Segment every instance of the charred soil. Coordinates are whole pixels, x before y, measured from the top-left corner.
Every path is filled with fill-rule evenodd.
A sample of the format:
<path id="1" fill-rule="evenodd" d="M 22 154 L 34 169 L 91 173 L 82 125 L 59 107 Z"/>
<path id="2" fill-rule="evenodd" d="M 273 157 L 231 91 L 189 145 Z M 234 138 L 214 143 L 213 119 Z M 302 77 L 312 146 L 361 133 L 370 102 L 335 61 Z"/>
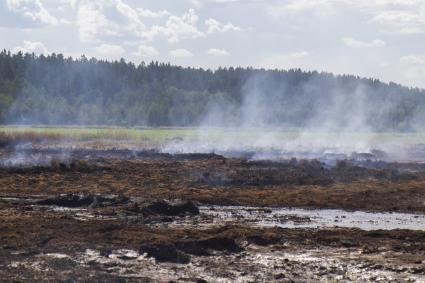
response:
<path id="1" fill-rule="evenodd" d="M 73 151 L 65 160 L 52 157 L 48 163 L 0 167 L 0 277 L 9 281 L 31 281 L 166 282 L 172 281 L 189 282 L 254 282 L 338 280 L 346 281 L 401 280 L 419 281 L 425 279 L 425 232 L 409 230 L 385 230 L 367 231 L 349 228 L 318 228 L 286 229 L 275 227 L 256 227 L 234 222 L 198 227 L 199 205 L 242 205 L 262 207 L 281 207 L 338 208 L 348 210 L 414 212 L 425 213 L 425 172 L 420 165 L 390 163 L 377 166 L 355 166 L 349 161 L 340 162 L 332 168 L 317 161 L 250 161 L 239 158 L 226 158 L 214 154 L 172 155 L 155 152 L 103 151 Z M 178 225 L 182 219 L 193 224 L 189 226 Z M 291 221 L 308 221 L 295 219 Z"/>
<path id="2" fill-rule="evenodd" d="M 0 196 L 11 196 L 40 195 L 49 196 L 58 194 L 75 193 L 119 194 L 128 197 L 141 197 L 152 200 L 167 199 L 181 199 L 197 201 L 202 203 L 223 205 L 282 206 L 291 206 L 317 208 L 339 208 L 351 210 L 416 212 L 425 212 L 425 168 L 417 164 L 408 164 L 386 163 L 378 168 L 356 166 L 348 161 L 341 161 L 333 168 L 317 161 L 252 161 L 236 158 L 226 158 L 212 154 L 193 154 L 173 155 L 154 152 L 106 151 L 84 150 L 72 152 L 67 160 L 57 160 L 53 156 L 48 164 L 31 163 L 23 166 L 0 168 Z"/>

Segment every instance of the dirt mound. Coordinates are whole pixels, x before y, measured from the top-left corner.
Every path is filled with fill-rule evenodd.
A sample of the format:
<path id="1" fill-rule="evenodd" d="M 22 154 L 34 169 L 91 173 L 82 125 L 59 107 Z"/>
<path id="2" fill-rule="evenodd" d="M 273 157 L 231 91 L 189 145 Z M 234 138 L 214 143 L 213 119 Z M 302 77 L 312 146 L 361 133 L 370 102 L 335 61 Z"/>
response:
<path id="1" fill-rule="evenodd" d="M 198 208 L 193 202 L 189 201 L 178 201 L 174 203 L 164 200 L 159 200 L 161 201 L 156 201 L 146 205 L 141 209 L 144 214 L 149 215 L 176 216 L 186 214 L 197 215 L 200 213 Z"/>
<path id="2" fill-rule="evenodd" d="M 156 261 L 161 262 L 168 262 L 186 264 L 190 263 L 190 257 L 178 250 L 174 247 L 176 246 L 163 244 L 153 245 L 147 244 L 149 245 L 144 245 L 140 247 L 139 252 L 141 254 L 145 254 L 149 257 L 155 258 Z"/>
<path id="3" fill-rule="evenodd" d="M 267 235 L 253 235 L 247 237 L 247 241 L 250 243 L 261 246 L 266 246 L 274 244 L 279 242 L 279 238 L 274 236 L 271 237 Z"/>
<path id="4" fill-rule="evenodd" d="M 190 255 L 199 256 L 208 256 L 215 252 L 221 252 L 234 253 L 242 251 L 242 248 L 236 243 L 235 239 L 219 236 L 211 237 L 211 238 L 181 242 L 177 242 L 172 244 L 150 244 L 142 245 L 139 249 L 139 254 L 145 254 L 149 257 L 153 257 L 159 262 L 168 262 L 186 264 L 190 262 Z"/>
<path id="5" fill-rule="evenodd" d="M 45 205 L 49 206 L 53 205 L 55 206 L 72 208 L 83 207 L 89 207 L 87 206 L 96 207 L 101 206 L 118 204 L 127 203 L 130 199 L 126 197 L 121 195 L 100 195 L 94 194 L 74 193 L 69 194 L 65 194 L 56 196 L 35 202 L 39 205 Z"/>
<path id="6" fill-rule="evenodd" d="M 211 251 L 217 251 L 233 253 L 238 252 L 242 250 L 240 246 L 236 243 L 235 239 L 230 238 L 222 236 L 213 237 L 196 241 L 184 242 L 177 244 L 178 248 L 186 253 L 194 255 L 201 255 L 206 256 L 211 254 Z"/>

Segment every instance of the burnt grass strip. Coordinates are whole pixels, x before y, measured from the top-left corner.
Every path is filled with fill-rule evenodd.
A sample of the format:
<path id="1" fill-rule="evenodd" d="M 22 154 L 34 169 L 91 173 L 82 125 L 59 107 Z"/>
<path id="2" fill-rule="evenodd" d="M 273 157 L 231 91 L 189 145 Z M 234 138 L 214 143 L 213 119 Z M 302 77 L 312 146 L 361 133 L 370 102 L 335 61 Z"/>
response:
<path id="1" fill-rule="evenodd" d="M 249 161 L 239 158 L 226 158 L 213 154 L 192 154 L 175 156 L 147 151 L 145 155 L 161 156 L 160 158 L 134 157 L 126 159 L 128 152 L 108 150 L 100 153 L 93 150 L 84 150 L 76 154 L 73 159 L 57 162 L 53 160 L 50 164 L 25 167 L 0 167 L 0 196 L 21 196 L 42 195 L 49 196 L 72 193 L 114 194 L 129 197 L 142 197 L 149 200 L 174 199 L 192 200 L 207 204 L 226 205 L 275 206 L 291 206 L 317 208 L 339 208 L 351 210 L 413 212 L 425 212 L 425 171 L 420 169 L 415 165 L 389 163 L 384 166 L 370 168 L 355 165 L 349 161 L 340 161 L 334 168 L 317 161 L 291 160 L 278 162 L 268 161 Z"/>

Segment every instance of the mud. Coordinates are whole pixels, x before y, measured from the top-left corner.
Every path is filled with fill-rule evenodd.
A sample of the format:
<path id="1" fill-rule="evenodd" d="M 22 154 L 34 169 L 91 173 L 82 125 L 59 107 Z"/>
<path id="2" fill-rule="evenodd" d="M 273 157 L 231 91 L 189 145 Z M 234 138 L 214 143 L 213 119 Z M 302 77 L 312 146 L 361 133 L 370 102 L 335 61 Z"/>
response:
<path id="1" fill-rule="evenodd" d="M 40 210 L 35 206 L 31 209 L 23 209 L 16 205 L 1 208 L 0 235 L 3 242 L 0 251 L 0 275 L 12 281 L 53 281 L 136 282 L 253 282 L 280 282 L 329 280 L 356 281 L 425 281 L 425 232 L 409 230 L 381 230 L 367 231 L 349 228 L 293 229 L 274 227 L 256 227 L 236 220 L 208 225 L 203 227 L 195 228 L 197 221 L 195 214 L 183 216 L 188 221 L 192 220 L 192 226 L 157 224 L 130 221 L 124 217 L 111 219 L 89 219 L 81 220 L 70 217 L 68 210 Z"/>
<path id="2" fill-rule="evenodd" d="M 399 163 L 370 160 L 361 165 L 349 160 L 337 161 L 334 166 L 315 160 L 286 159 L 277 161 L 255 160 L 238 157 L 229 158 L 214 154 L 165 154 L 154 151 L 108 150 L 71 150 L 64 155 L 63 150 L 39 149 L 35 151 L 27 150 L 21 159 L 25 162 L 0 166 L 0 277 L 6 281 L 138 282 L 268 282 L 317 281 L 425 281 L 425 189 L 425 170 L 421 163 Z M 6 153 L 4 160 L 13 157 L 13 153 Z"/>
<path id="3" fill-rule="evenodd" d="M 37 201 L 36 204 L 41 205 L 51 206 L 68 207 L 70 208 L 75 207 L 84 207 L 88 206 L 93 207 L 98 206 L 113 205 L 121 203 L 126 203 L 130 200 L 124 196 L 103 195 L 87 194 L 81 193 L 83 194 L 67 194 L 56 196 L 49 198 Z"/>
<path id="4" fill-rule="evenodd" d="M 175 216 L 185 214 L 190 214 L 195 215 L 199 214 L 199 210 L 197 206 L 191 201 L 174 203 L 174 204 L 164 200 L 156 201 L 143 207 L 142 210 L 145 214 L 153 214 L 153 215 L 157 214 L 162 215 Z"/>

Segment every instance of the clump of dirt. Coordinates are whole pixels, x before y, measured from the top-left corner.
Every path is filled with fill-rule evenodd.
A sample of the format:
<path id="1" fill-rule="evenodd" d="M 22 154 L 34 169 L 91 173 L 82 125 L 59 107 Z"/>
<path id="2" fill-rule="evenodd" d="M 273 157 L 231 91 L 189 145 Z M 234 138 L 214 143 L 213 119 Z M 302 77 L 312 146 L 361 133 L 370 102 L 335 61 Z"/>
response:
<path id="1" fill-rule="evenodd" d="M 176 246 L 181 250 L 187 253 L 195 255 L 202 255 L 206 256 L 211 254 L 211 251 L 220 251 L 232 253 L 239 252 L 243 249 L 236 243 L 235 239 L 228 237 L 219 235 L 221 236 L 210 237 L 205 239 L 201 239 L 196 241 L 188 241 L 177 243 Z"/>
<path id="2" fill-rule="evenodd" d="M 172 245 L 168 244 L 148 244 L 140 246 L 139 252 L 142 254 L 146 253 L 148 257 L 153 257 L 159 262 L 169 262 L 186 264 L 190 262 L 190 255 L 199 256 L 208 256 L 217 252 L 236 253 L 244 250 L 236 243 L 235 239 L 221 236 L 215 236 L 204 239 L 194 240 L 189 240 L 173 243 Z"/>
<path id="3" fill-rule="evenodd" d="M 139 254 L 145 254 L 149 257 L 153 257 L 159 262 L 168 262 L 186 264 L 190 263 L 190 257 L 177 249 L 174 245 L 160 244 L 155 245 L 142 245 L 139 249 Z"/>
<path id="4" fill-rule="evenodd" d="M 129 198 L 122 195 L 104 195 L 85 193 L 73 193 L 69 194 L 64 194 L 41 200 L 37 201 L 36 204 L 40 205 L 53 206 L 66 207 L 70 208 L 85 207 L 94 207 L 110 205 L 124 204 L 129 202 Z"/>
<path id="5" fill-rule="evenodd" d="M 50 206 L 68 208 L 78 208 L 84 212 L 78 217 L 74 215 L 72 217 L 81 218 L 93 217 L 124 218 L 129 217 L 136 220 L 141 223 L 158 223 L 171 221 L 176 217 L 200 215 L 200 211 L 197 204 L 191 201 L 178 200 L 151 200 L 136 198 L 130 198 L 121 194 L 97 194 L 81 192 L 77 193 L 61 194 L 39 200 L 28 199 L 21 201 L 16 201 L 13 197 L 10 201 L 4 200 L 3 202 L 5 206 L 22 206 L 32 210 L 34 204 L 40 206 Z"/>
<path id="6" fill-rule="evenodd" d="M 160 201 L 155 201 L 146 205 L 141 208 L 142 212 L 146 215 L 156 215 L 175 216 L 184 214 L 197 215 L 200 213 L 197 205 L 190 201 L 176 201 L 173 203 L 169 201 L 163 200 L 158 200 Z"/>

